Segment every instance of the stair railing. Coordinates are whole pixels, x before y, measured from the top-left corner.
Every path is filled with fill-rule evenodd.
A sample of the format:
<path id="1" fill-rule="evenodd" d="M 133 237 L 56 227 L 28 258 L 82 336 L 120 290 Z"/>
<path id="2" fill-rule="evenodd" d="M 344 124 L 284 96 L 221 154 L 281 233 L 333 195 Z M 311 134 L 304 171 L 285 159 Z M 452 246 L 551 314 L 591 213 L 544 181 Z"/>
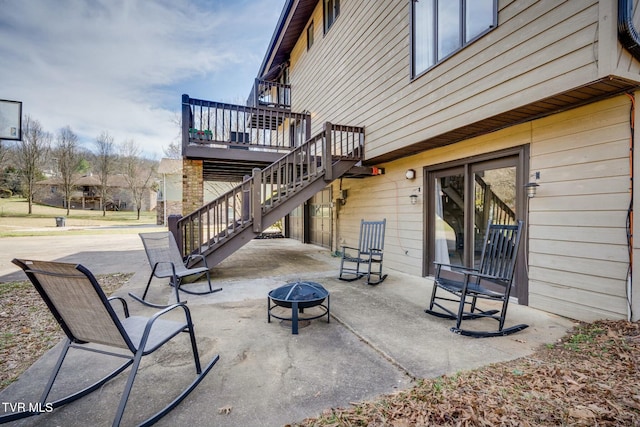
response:
<path id="1" fill-rule="evenodd" d="M 261 106 L 265 106 L 288 109 L 291 109 L 291 85 L 256 78 L 249 98 L 247 104 L 256 107 Z"/>
<path id="2" fill-rule="evenodd" d="M 490 217 L 495 224 L 516 224 L 516 215 L 514 211 L 491 189 L 491 185 L 487 184 L 480 176 L 475 175 L 475 180 L 480 186 L 480 193 L 476 196 L 482 208 L 478 214 L 482 216 L 476 220 L 476 224 L 486 224 Z"/>
<path id="3" fill-rule="evenodd" d="M 264 169 L 254 169 L 251 177 L 246 177 L 241 184 L 193 212 L 178 220 L 178 236 L 182 237 L 181 248 L 183 254 L 206 253 L 226 239 L 251 226 L 255 233 L 259 233 L 272 224 L 263 224 L 263 216 L 271 209 L 279 205 L 310 183 L 322 176 L 328 182 L 333 180 L 332 162 L 341 160 L 362 161 L 364 145 L 364 129 L 359 127 L 336 125 L 327 122 L 321 132 L 294 149 Z"/>

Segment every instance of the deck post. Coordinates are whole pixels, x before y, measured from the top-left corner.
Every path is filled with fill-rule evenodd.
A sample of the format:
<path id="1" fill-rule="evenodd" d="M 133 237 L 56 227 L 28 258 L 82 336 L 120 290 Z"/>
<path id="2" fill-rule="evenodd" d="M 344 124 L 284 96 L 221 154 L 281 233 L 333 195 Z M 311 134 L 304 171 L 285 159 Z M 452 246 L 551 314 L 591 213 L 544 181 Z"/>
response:
<path id="1" fill-rule="evenodd" d="M 243 224 L 249 220 L 251 215 L 251 193 L 250 186 L 245 184 L 251 177 L 248 175 L 243 176 L 242 195 L 241 208 L 242 222 Z"/>
<path id="2" fill-rule="evenodd" d="M 311 138 L 311 116 L 308 112 L 305 116 L 305 139 L 301 142 L 303 143 L 307 141 Z"/>
<path id="3" fill-rule="evenodd" d="M 259 102 L 260 95 L 259 91 L 260 87 L 260 81 L 257 77 L 254 81 L 254 92 L 253 90 L 254 96 L 253 103 L 253 107 L 257 107 L 260 105 Z"/>
<path id="4" fill-rule="evenodd" d="M 325 137 L 324 138 L 323 151 L 322 155 L 323 157 L 322 161 L 324 166 L 325 172 L 324 179 L 327 183 L 333 181 L 332 156 L 332 126 L 330 122 L 326 122 L 324 128 Z"/>
<path id="5" fill-rule="evenodd" d="M 182 155 L 185 156 L 186 148 L 189 143 L 189 131 L 192 126 L 191 110 L 189 102 L 190 99 L 188 94 L 183 94 L 182 97 L 182 146 Z"/>
<path id="6" fill-rule="evenodd" d="M 182 234 L 182 229 L 179 227 L 178 223 L 182 216 L 177 214 L 173 214 L 168 216 L 167 222 L 168 224 L 168 231 L 172 233 L 176 241 L 177 245 L 180 250 L 182 256 L 184 256 L 184 250 Z"/>
<path id="7" fill-rule="evenodd" d="M 252 195 L 253 229 L 254 232 L 258 233 L 262 232 L 262 215 L 261 194 L 261 190 L 262 184 L 261 180 L 262 172 L 260 168 L 253 168 L 252 189 L 251 188 Z"/>

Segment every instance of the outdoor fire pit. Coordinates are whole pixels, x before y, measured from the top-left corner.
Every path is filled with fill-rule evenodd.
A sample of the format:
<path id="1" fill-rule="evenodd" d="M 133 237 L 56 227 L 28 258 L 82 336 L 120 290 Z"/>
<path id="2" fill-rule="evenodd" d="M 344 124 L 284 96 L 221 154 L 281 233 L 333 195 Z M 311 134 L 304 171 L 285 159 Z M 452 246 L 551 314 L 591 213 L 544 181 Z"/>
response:
<path id="1" fill-rule="evenodd" d="M 271 317 L 292 322 L 292 334 L 298 334 L 298 324 L 299 320 L 311 320 L 320 318 L 326 315 L 328 324 L 330 321 L 330 297 L 329 293 L 323 286 L 318 283 L 312 282 L 302 282 L 298 282 L 290 283 L 270 291 L 268 295 L 268 322 L 271 323 Z M 291 317 L 286 317 L 272 313 L 272 309 L 277 307 L 291 308 Z M 321 313 L 308 316 L 299 316 L 304 313 L 305 308 L 318 307 Z M 326 305 L 323 304 L 326 299 Z"/>

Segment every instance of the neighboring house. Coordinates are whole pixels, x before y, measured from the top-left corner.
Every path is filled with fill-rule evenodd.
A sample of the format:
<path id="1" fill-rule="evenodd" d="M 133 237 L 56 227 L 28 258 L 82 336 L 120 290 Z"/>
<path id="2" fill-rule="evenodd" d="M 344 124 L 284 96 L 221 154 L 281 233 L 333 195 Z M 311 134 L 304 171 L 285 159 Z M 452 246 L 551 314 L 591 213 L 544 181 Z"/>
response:
<path id="1" fill-rule="evenodd" d="M 74 181 L 75 189 L 72 194 L 70 209 L 81 209 L 102 210 L 103 204 L 100 195 L 100 181 L 98 177 L 93 175 L 78 176 Z M 113 175 L 108 178 L 109 196 L 105 202 L 107 210 L 135 210 L 135 205 L 128 189 L 126 181 L 122 175 Z M 66 207 L 65 196 L 61 178 L 53 177 L 35 183 L 38 187 L 35 198 L 35 202 L 53 206 Z M 156 208 L 156 192 L 148 188 L 144 192 L 141 211 L 150 211 Z"/>
<path id="2" fill-rule="evenodd" d="M 157 225 L 167 224 L 167 219 L 169 215 L 178 215 L 182 214 L 182 159 L 173 159 L 163 158 L 160 162 L 157 173 L 161 178 L 159 185 L 159 190 L 157 194 Z"/>
<path id="3" fill-rule="evenodd" d="M 184 215 L 179 227 L 196 242 L 215 264 L 278 217 L 288 215 L 288 236 L 340 251 L 343 244 L 356 244 L 360 219 L 387 219 L 385 266 L 418 276 L 431 276 L 433 260 L 463 262 L 472 267 L 488 219 L 501 222 L 525 221 L 526 227 L 517 268 L 515 295 L 518 303 L 579 320 L 640 318 L 640 285 L 630 272 L 640 270 L 631 236 L 640 215 L 633 216 L 634 200 L 640 200 L 640 185 L 634 185 L 633 173 L 640 165 L 633 151 L 638 113 L 634 102 L 640 98 L 640 20 L 630 17 L 638 0 L 570 0 L 561 2 L 525 0 L 397 1 L 339 0 L 286 0 L 246 107 L 183 97 Z M 252 175 L 231 195 L 203 206 L 202 184 L 230 176 Z M 538 189 L 535 197 L 527 198 L 527 184 Z M 233 206 L 232 214 L 221 214 L 223 206 Z"/>

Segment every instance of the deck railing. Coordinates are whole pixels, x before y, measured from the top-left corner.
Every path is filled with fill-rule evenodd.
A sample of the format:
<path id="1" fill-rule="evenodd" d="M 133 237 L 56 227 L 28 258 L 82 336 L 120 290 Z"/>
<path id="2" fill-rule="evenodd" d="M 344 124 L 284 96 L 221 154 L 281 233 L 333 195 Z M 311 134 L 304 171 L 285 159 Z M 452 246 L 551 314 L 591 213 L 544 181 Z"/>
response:
<path id="1" fill-rule="evenodd" d="M 248 104 L 256 107 L 263 106 L 288 109 L 291 109 L 291 85 L 259 79 L 255 79 L 251 93 L 253 97 Z"/>
<path id="2" fill-rule="evenodd" d="M 286 109 L 291 109 L 291 86 L 287 84 L 259 79 L 255 79 L 253 88 L 247 104 L 255 107 L 266 106 L 277 108 Z"/>
<path id="3" fill-rule="evenodd" d="M 183 147 L 193 144 L 215 147 L 228 147 L 255 150 L 270 150 L 289 149 L 301 144 L 310 137 L 310 115 L 269 107 L 253 107 L 189 98 L 188 94 L 183 96 L 182 105 Z"/>
<path id="4" fill-rule="evenodd" d="M 328 182 L 332 180 L 332 162 L 339 160 L 362 160 L 364 144 L 364 128 L 336 125 L 326 123 L 322 132 L 291 151 L 265 169 L 254 169 L 252 176 L 246 178 L 241 184 L 178 221 L 178 232 L 182 237 L 182 254 L 206 253 L 213 247 L 250 225 L 257 234 L 272 224 L 263 224 L 262 218 L 271 209 L 281 204 L 302 188 L 322 176 Z"/>

